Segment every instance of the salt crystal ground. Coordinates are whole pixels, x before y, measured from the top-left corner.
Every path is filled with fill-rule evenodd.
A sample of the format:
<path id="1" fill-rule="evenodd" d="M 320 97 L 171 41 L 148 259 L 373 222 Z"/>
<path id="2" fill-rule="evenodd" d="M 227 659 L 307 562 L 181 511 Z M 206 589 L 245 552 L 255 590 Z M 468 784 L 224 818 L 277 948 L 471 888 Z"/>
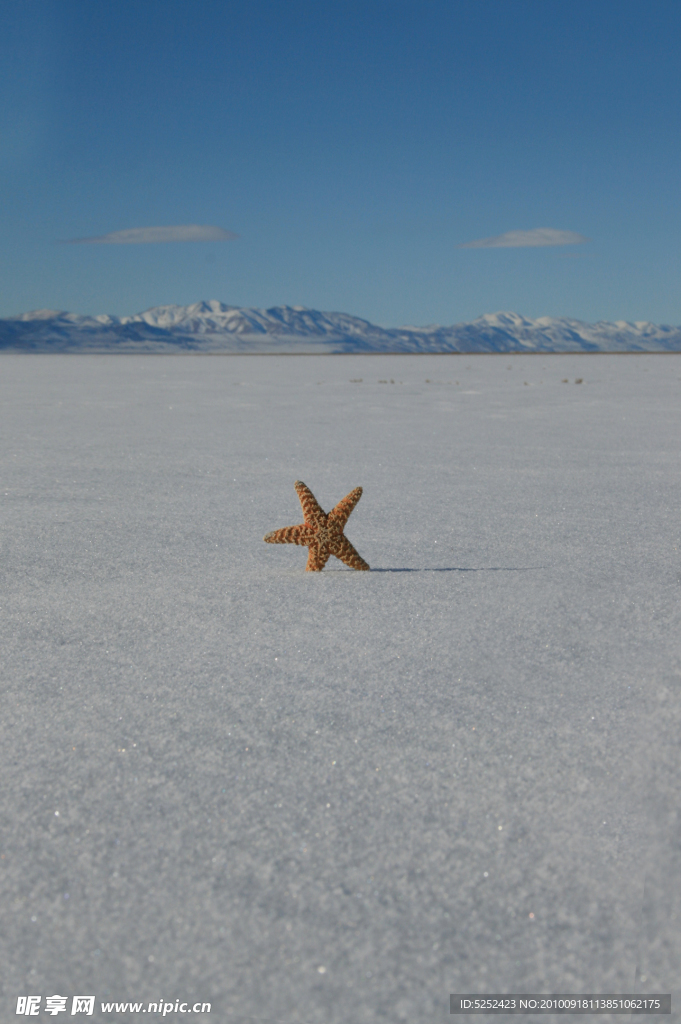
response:
<path id="1" fill-rule="evenodd" d="M 666 992 L 680 990 L 681 823 L 678 814 L 681 701 L 681 356 L 146 357 L 5 355 L 0 363 L 2 610 L 1 956 L 3 1020 L 13 1018 L 18 994 L 96 994 L 99 1000 L 210 1000 L 212 1021 L 352 1022 L 445 1021 L 451 992 Z M 345 532 L 374 571 L 360 574 L 332 560 L 322 574 L 305 574 L 306 549 L 263 545 L 264 532 L 302 521 L 293 481 L 304 479 L 327 510 L 356 485 L 365 489 Z"/>

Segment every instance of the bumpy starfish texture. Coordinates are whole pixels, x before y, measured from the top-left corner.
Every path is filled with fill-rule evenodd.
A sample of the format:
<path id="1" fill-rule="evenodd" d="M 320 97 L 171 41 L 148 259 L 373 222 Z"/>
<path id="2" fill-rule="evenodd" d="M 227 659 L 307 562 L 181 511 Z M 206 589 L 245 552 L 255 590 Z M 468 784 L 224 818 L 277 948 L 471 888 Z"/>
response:
<path id="1" fill-rule="evenodd" d="M 308 547 L 309 551 L 306 571 L 321 571 L 332 554 L 347 565 L 358 570 L 370 570 L 369 566 L 362 558 L 344 535 L 343 530 L 351 513 L 362 495 L 362 487 L 357 487 L 344 498 L 326 515 L 307 486 L 299 480 L 294 485 L 302 507 L 304 518 L 304 524 L 288 527 L 273 531 L 265 535 L 264 541 L 268 543 L 291 543 Z"/>

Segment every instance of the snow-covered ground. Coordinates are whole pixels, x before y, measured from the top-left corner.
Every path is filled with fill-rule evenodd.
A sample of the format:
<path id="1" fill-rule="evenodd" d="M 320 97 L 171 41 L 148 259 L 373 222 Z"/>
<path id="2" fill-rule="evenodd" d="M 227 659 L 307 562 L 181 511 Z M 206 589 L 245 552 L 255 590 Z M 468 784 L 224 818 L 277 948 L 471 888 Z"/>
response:
<path id="1" fill-rule="evenodd" d="M 681 357 L 672 355 L 227 357 L 5 355 L 0 383 L 2 592 L 2 828 L 0 952 L 3 1018 L 13 1019 L 18 994 L 97 994 L 97 1000 L 210 1000 L 212 1021 L 274 1020 L 298 1024 L 445 1021 L 454 992 L 667 992 L 680 989 L 681 828 L 678 811 L 681 662 Z M 327 510 L 357 484 L 365 489 L 345 532 L 374 571 L 355 572 L 332 560 L 322 574 L 304 573 L 306 549 L 263 544 L 264 532 L 301 521 L 293 480 L 305 480 Z M 97 1010 L 93 1020 L 131 1020 Z"/>

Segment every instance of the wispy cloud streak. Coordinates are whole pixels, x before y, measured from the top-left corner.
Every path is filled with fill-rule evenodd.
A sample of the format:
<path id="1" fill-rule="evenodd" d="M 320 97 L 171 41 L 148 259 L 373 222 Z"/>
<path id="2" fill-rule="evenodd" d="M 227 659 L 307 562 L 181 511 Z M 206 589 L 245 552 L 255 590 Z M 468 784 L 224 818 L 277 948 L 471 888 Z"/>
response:
<path id="1" fill-rule="evenodd" d="M 237 234 L 216 226 L 206 225 L 176 225 L 168 226 L 133 228 L 113 232 L 100 236 L 96 236 L 66 240 L 66 244 L 139 244 L 181 242 L 221 241 L 239 238 Z"/>
<path id="2" fill-rule="evenodd" d="M 578 244 L 590 241 L 590 239 L 580 234 L 574 232 L 549 228 L 539 228 L 526 231 L 510 231 L 500 235 L 481 239 L 462 244 L 458 248 L 525 247 L 556 246 Z"/>

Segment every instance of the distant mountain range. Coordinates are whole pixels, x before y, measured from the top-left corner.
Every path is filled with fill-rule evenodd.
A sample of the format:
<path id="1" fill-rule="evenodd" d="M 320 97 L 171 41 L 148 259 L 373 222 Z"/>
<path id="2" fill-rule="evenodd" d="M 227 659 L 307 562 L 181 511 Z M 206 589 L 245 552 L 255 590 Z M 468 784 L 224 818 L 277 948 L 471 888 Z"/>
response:
<path id="1" fill-rule="evenodd" d="M 681 327 L 655 325 L 648 322 L 599 322 L 593 325 L 574 319 L 544 317 L 532 320 L 511 312 L 489 313 L 469 323 L 445 326 L 383 328 L 344 313 L 325 313 L 299 306 L 264 309 L 232 307 L 215 300 L 185 306 L 160 306 L 126 318 L 107 315 L 91 317 L 65 312 L 42 310 L 0 320 L 0 350 L 19 352 L 119 352 L 331 353 L 628 352 L 681 351 Z"/>

